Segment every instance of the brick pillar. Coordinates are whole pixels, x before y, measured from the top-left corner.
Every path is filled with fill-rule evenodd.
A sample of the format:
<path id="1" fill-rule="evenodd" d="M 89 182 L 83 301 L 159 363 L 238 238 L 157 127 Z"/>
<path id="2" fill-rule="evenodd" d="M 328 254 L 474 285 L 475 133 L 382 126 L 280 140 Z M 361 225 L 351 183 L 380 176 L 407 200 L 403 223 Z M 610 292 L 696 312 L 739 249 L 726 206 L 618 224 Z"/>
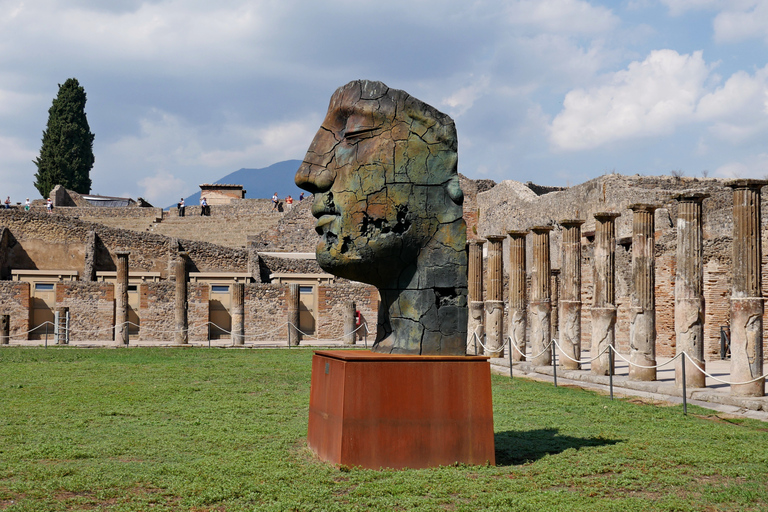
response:
<path id="1" fill-rule="evenodd" d="M 591 309 L 592 329 L 591 358 L 597 357 L 591 364 L 591 373 L 598 375 L 609 375 L 611 362 L 614 357 L 613 352 L 606 349 L 608 345 L 615 346 L 615 326 L 616 318 L 615 291 L 615 219 L 621 215 L 615 212 L 599 212 L 594 214 L 595 220 L 594 278 L 593 305 Z M 596 356 L 605 349 L 603 354 Z"/>
<path id="2" fill-rule="evenodd" d="M 182 345 L 187 344 L 189 339 L 188 326 L 188 313 L 187 282 L 188 279 L 186 266 L 187 262 L 187 252 L 179 252 L 173 262 L 175 285 L 175 304 L 174 308 L 175 318 L 175 324 L 174 343 Z"/>
<path id="3" fill-rule="evenodd" d="M 231 315 L 232 319 L 231 324 L 231 335 L 233 345 L 238 346 L 244 345 L 244 283 L 234 283 L 231 288 L 232 292 L 232 311 Z"/>
<path id="4" fill-rule="evenodd" d="M 726 181 L 725 185 L 733 189 L 733 236 L 731 318 L 731 369 L 730 380 L 736 382 L 750 381 L 763 374 L 763 323 L 762 318 L 764 309 L 762 293 L 761 272 L 761 187 L 768 184 L 765 180 L 738 179 Z M 764 396 L 764 378 L 751 383 L 731 386 L 731 394 L 739 396 Z"/>
<path id="5" fill-rule="evenodd" d="M 358 332 L 355 331 L 356 325 L 355 319 L 356 317 L 356 303 L 353 301 L 347 301 L 344 305 L 343 332 L 343 337 L 342 341 L 344 345 L 354 345 Z"/>
<path id="6" fill-rule="evenodd" d="M 582 220 L 568 219 L 560 222 L 562 229 L 562 246 L 559 311 L 559 343 L 562 351 L 560 355 L 560 364 L 567 369 L 581 369 L 581 364 L 575 361 L 581 360 L 581 225 L 585 222 Z"/>
<path id="7" fill-rule="evenodd" d="M 551 274 L 550 251 L 550 232 L 553 226 L 537 226 L 531 228 L 532 238 L 531 291 L 529 307 L 530 311 L 531 362 L 535 365 L 552 365 L 552 349 L 544 350 L 551 341 L 551 301 L 550 278 Z"/>
<path id="8" fill-rule="evenodd" d="M 298 329 L 300 320 L 299 316 L 300 306 L 300 288 L 299 284 L 289 284 L 288 287 L 287 313 L 288 331 L 288 342 L 289 346 L 299 346 L 301 339 L 301 334 Z"/>
<path id="9" fill-rule="evenodd" d="M 676 353 L 686 352 L 703 371 L 705 369 L 704 350 L 704 329 L 705 309 L 703 275 L 703 256 L 702 201 L 710 195 L 702 193 L 690 193 L 676 196 L 678 203 L 675 290 L 675 319 Z M 686 386 L 692 388 L 705 388 L 705 375 L 686 359 L 685 365 Z M 677 386 L 682 388 L 682 360 L 678 358 L 676 362 L 675 377 Z"/>
<path id="10" fill-rule="evenodd" d="M 486 317 L 486 355 L 493 358 L 503 357 L 504 330 L 503 324 L 503 241 L 505 237 L 500 235 L 487 236 L 488 244 L 488 265 L 487 294 L 485 303 Z"/>
<path id="11" fill-rule="evenodd" d="M 10 315 L 5 314 L 0 316 L 0 345 L 8 345 L 10 338 Z"/>
<path id="12" fill-rule="evenodd" d="M 508 231 L 509 239 L 510 273 L 509 300 L 509 331 L 512 342 L 517 349 L 511 348 L 514 361 L 522 361 L 526 352 L 527 306 L 526 254 L 526 238 L 529 231 Z"/>
<path id="13" fill-rule="evenodd" d="M 117 263 L 116 262 L 117 273 L 115 287 L 115 320 L 114 339 L 115 345 L 120 346 L 128 344 L 129 340 L 128 331 L 128 299 L 129 251 L 116 251 Z"/>
<path id="14" fill-rule="evenodd" d="M 83 276 L 83 281 L 92 282 L 96 280 L 95 255 L 96 249 L 96 234 L 94 230 L 89 231 L 86 239 L 85 250 Z"/>
<path id="15" fill-rule="evenodd" d="M 633 213 L 632 266 L 632 281 L 630 315 L 630 357 L 629 378 L 633 380 L 648 381 L 656 380 L 656 368 L 642 368 L 638 366 L 656 366 L 656 358 L 655 265 L 655 224 L 654 213 L 658 206 L 647 204 L 634 204 L 629 206 Z"/>
<path id="16" fill-rule="evenodd" d="M 55 340 L 56 345 L 63 345 L 67 344 L 68 337 L 67 328 L 67 316 L 69 311 L 69 307 L 56 307 L 55 310 L 56 313 Z"/>
<path id="17" fill-rule="evenodd" d="M 482 346 L 475 341 L 478 339 L 482 341 L 485 333 L 484 316 L 483 285 L 483 245 L 486 241 L 482 239 L 472 239 L 467 242 L 468 246 L 468 288 L 469 314 L 467 334 L 467 353 L 471 355 L 483 353 Z"/>

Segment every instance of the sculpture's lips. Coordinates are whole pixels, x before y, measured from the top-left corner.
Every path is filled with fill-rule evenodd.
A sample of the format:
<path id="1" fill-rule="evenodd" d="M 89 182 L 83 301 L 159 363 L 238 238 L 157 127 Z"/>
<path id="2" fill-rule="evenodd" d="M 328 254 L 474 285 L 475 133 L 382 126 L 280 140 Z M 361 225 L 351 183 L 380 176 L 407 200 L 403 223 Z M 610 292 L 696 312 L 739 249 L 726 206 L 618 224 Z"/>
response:
<path id="1" fill-rule="evenodd" d="M 326 213 L 318 217 L 318 221 L 315 228 L 321 235 L 325 231 L 324 228 L 338 218 L 338 215 Z"/>

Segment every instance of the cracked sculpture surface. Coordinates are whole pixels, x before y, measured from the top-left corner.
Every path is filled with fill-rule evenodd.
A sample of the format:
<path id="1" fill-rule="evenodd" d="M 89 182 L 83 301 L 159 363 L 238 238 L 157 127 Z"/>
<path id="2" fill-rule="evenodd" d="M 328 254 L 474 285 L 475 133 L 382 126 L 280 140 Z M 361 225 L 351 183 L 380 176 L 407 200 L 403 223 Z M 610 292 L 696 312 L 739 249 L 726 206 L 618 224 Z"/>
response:
<path id="1" fill-rule="evenodd" d="M 317 262 L 330 274 L 375 285 L 381 295 L 376 340 L 372 350 L 377 352 L 430 355 L 464 355 L 466 347 L 467 312 L 467 272 L 466 231 L 462 208 L 463 196 L 457 173 L 457 136 L 452 118 L 400 90 L 391 89 L 381 82 L 358 80 L 339 88 L 332 96 L 326 117 L 310 146 L 294 180 L 298 186 L 314 194 L 312 213 L 318 219 L 316 230 L 321 237 L 316 249 Z"/>

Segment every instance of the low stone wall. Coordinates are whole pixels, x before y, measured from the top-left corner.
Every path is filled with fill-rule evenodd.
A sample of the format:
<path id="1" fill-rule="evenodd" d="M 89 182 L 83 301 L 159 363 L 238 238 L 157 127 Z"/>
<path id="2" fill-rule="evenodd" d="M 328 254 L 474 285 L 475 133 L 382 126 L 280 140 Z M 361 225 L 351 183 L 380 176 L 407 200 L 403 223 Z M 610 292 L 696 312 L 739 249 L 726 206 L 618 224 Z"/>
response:
<path id="1" fill-rule="evenodd" d="M 288 335 L 287 323 L 287 305 L 288 285 L 283 285 L 260 283 L 253 283 L 244 285 L 244 320 L 245 324 L 244 337 L 247 344 L 256 341 L 287 340 Z"/>
<path id="2" fill-rule="evenodd" d="M 331 285 L 319 285 L 318 292 L 316 335 L 321 339 L 340 339 L 344 334 L 344 325 L 345 307 L 349 301 L 355 301 L 356 309 L 361 312 L 363 319 L 371 333 L 368 337 L 369 345 L 375 340 L 379 299 L 377 289 L 370 285 L 345 281 Z M 360 340 L 366 335 L 365 326 L 358 331 Z"/>
<path id="3" fill-rule="evenodd" d="M 174 342 L 175 316 L 174 310 L 175 302 L 175 283 L 166 281 L 167 282 L 158 282 L 144 283 L 139 286 L 139 299 L 140 303 L 138 315 L 140 319 L 140 325 L 139 340 L 144 341 L 153 341 Z"/>
<path id="4" fill-rule="evenodd" d="M 154 207 L 100 207 L 93 206 L 89 207 L 55 207 L 52 214 L 67 217 L 73 217 L 88 220 L 123 218 L 138 219 L 161 219 L 163 214 L 162 208 Z"/>

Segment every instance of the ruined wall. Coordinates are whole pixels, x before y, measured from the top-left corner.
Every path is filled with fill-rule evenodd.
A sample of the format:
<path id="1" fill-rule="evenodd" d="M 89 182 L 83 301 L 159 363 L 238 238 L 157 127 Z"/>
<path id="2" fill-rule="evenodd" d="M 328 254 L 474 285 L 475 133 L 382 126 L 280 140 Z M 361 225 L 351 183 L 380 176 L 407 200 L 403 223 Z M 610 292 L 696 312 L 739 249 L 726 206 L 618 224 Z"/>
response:
<path id="1" fill-rule="evenodd" d="M 345 306 L 350 300 L 354 300 L 356 304 L 356 309 L 362 313 L 363 318 L 371 332 L 367 342 L 372 343 L 375 338 L 379 299 L 377 289 L 373 286 L 344 280 L 333 285 L 318 285 L 318 294 L 316 334 L 319 339 L 339 339 L 344 334 L 344 316 Z M 365 334 L 364 327 L 359 333 Z"/>
<path id="2" fill-rule="evenodd" d="M 287 320 L 287 300 L 288 286 L 272 284 L 253 283 L 244 285 L 244 315 L 245 329 L 244 336 L 247 344 L 256 341 L 287 340 L 288 332 L 286 324 Z"/>
<path id="3" fill-rule="evenodd" d="M 10 332 L 11 340 L 18 339 L 27 339 L 27 333 L 30 328 L 31 322 L 31 310 L 30 283 L 24 282 L 0 281 L 0 314 L 6 315 L 10 315 Z"/>
<path id="4" fill-rule="evenodd" d="M 210 286 L 206 283 L 187 283 L 187 290 L 188 310 L 189 342 L 203 342 L 209 339 L 210 324 L 208 324 L 210 317 Z"/>
<path id="5" fill-rule="evenodd" d="M 56 283 L 55 288 L 55 307 L 68 307 L 70 318 L 70 341 L 106 341 L 114 339 L 115 306 L 114 301 L 114 284 L 102 282 L 86 282 L 68 281 Z"/>

